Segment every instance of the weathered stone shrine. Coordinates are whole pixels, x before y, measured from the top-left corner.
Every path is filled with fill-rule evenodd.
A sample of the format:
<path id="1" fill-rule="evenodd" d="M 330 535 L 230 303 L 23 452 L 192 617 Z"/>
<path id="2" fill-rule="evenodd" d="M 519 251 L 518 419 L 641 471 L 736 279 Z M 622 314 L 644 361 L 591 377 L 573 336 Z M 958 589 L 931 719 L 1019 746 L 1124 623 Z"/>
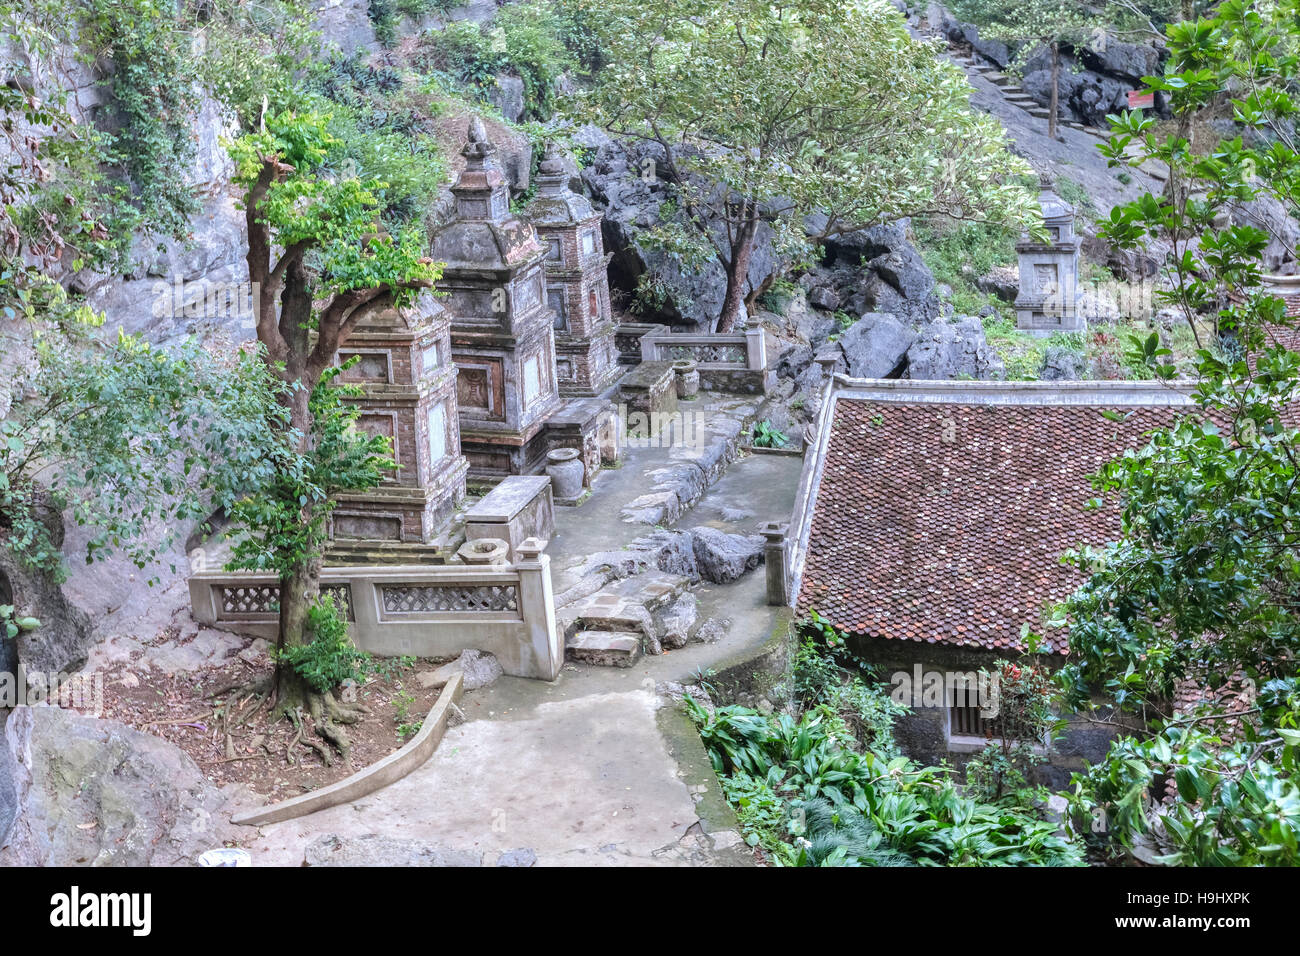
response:
<path id="1" fill-rule="evenodd" d="M 615 381 L 619 373 L 607 273 L 608 255 L 604 252 L 601 234 L 601 216 L 588 199 L 569 188 L 568 176 L 553 146 L 539 165 L 539 192 L 524 210 L 546 248 L 545 266 L 548 304 L 554 314 L 557 378 L 561 395 L 590 397 L 601 393 Z"/>
<path id="2" fill-rule="evenodd" d="M 1051 178 L 1044 174 L 1040 179 L 1040 200 L 1047 240 L 1041 241 L 1029 235 L 1023 236 L 1016 246 L 1019 259 L 1019 292 L 1015 302 L 1019 330 L 1041 335 L 1064 331 L 1084 331 L 1087 322 L 1078 307 L 1079 241 L 1074 230 L 1074 208 L 1056 194 Z"/>
<path id="3" fill-rule="evenodd" d="M 468 464 L 460 453 L 456 390 L 457 371 L 450 359 L 450 322 L 448 314 L 429 294 L 404 311 L 389 309 L 359 323 L 338 355 L 341 363 L 356 357 L 356 363 L 342 373 L 342 380 L 361 386 L 359 429 L 390 438 L 396 467 L 379 486 L 365 493 L 341 493 L 331 520 L 331 536 L 338 543 L 352 541 L 429 544 L 450 517 L 457 503 L 464 497 Z"/>
<path id="4" fill-rule="evenodd" d="M 547 450 L 546 419 L 559 406 L 552 310 L 546 304 L 544 262 L 546 251 L 531 225 L 510 212 L 508 187 L 480 119 L 471 119 L 463 153 L 467 164 L 451 188 L 455 201 L 455 217 L 434 238 L 431 257 L 445 263 L 439 289 L 447 293 L 446 305 L 452 314 L 451 359 L 460 370 L 457 385 L 461 449 L 469 463 L 471 478 L 490 479 L 535 472 L 542 467 Z"/>

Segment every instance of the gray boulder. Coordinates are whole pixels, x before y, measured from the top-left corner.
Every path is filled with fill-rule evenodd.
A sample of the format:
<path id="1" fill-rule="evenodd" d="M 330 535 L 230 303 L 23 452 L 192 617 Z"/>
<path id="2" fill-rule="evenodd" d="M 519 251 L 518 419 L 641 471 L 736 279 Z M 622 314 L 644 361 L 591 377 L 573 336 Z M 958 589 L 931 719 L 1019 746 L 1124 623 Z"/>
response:
<path id="1" fill-rule="evenodd" d="M 493 654 L 470 648 L 463 651 L 457 659 L 441 666 L 434 672 L 428 686 L 433 687 L 443 686 L 458 673 L 462 675 L 462 685 L 465 690 L 475 690 L 491 684 L 503 674 L 503 668 Z"/>
<path id="2" fill-rule="evenodd" d="M 918 380 L 1001 379 L 1005 377 L 1005 365 L 994 349 L 988 346 L 980 319 L 972 316 L 960 316 L 953 319 L 935 321 L 921 330 L 915 343 L 907 352 L 908 378 Z"/>
<path id="3" fill-rule="evenodd" d="M 996 267 L 986 275 L 978 277 L 975 281 L 976 287 L 982 291 L 1008 303 L 1015 301 L 1019 291 L 1019 275 L 1018 268 L 1014 266 L 1008 267 Z"/>
<path id="4" fill-rule="evenodd" d="M 506 120 L 516 124 L 522 119 L 526 108 L 525 85 L 521 78 L 507 73 L 502 73 L 495 76 L 495 86 L 488 91 L 488 99 L 501 113 Z"/>
<path id="5" fill-rule="evenodd" d="M 248 833 L 227 823 L 222 808 L 227 800 L 181 749 L 163 740 L 112 721 L 93 719 L 59 707 L 16 707 L 5 725 L 5 743 L 10 757 L 17 814 L 0 850 L 0 866 L 65 866 L 76 865 L 151 866 L 194 865 L 199 854 Z"/>
<path id="6" fill-rule="evenodd" d="M 917 338 L 915 330 L 904 326 L 895 316 L 879 313 L 867 313 L 840 336 L 838 342 L 844 354 L 849 375 L 862 378 L 899 378 L 905 369 L 907 354 Z"/>
<path id="7" fill-rule="evenodd" d="M 757 567 L 763 561 L 764 539 L 760 536 L 751 536 L 727 533 L 711 527 L 700 527 L 692 530 L 693 547 L 701 578 L 716 583 L 726 583 L 739 579 L 744 573 Z"/>
<path id="8" fill-rule="evenodd" d="M 325 834 L 312 841 L 306 848 L 304 866 L 315 867 L 478 867 L 482 865 L 482 854 L 470 851 L 457 850 L 417 840 L 397 838 L 371 833 L 353 837 L 336 834 Z"/>
<path id="9" fill-rule="evenodd" d="M 1058 346 L 1051 346 L 1045 351 L 1042 365 L 1039 371 L 1039 379 L 1046 381 L 1074 381 L 1086 379 L 1087 366 L 1085 358 L 1076 351 Z"/>
<path id="10" fill-rule="evenodd" d="M 1139 84 L 1144 76 L 1160 74 L 1164 52 L 1150 45 L 1124 42 L 1112 36 L 1106 36 L 1105 41 L 1081 46 L 1075 50 L 1079 60 L 1086 68 L 1104 75 L 1128 80 L 1133 87 Z"/>
<path id="11" fill-rule="evenodd" d="M 686 645 L 697 622 L 698 610 L 698 600 L 693 593 L 685 592 L 671 605 L 657 614 L 657 624 L 663 648 L 679 648 Z"/>
<path id="12" fill-rule="evenodd" d="M 34 617 L 42 623 L 37 630 L 23 632 L 13 641 L 0 639 L 0 650 L 4 657 L 2 670 L 13 673 L 19 660 L 30 671 L 61 672 L 81 666 L 94 639 L 91 617 L 65 594 L 64 588 L 47 575 L 32 569 L 20 561 L 6 548 L 0 548 L 0 604 L 14 604 L 21 616 Z M 62 545 L 65 537 L 61 515 L 47 508 L 41 515 L 55 545 Z"/>

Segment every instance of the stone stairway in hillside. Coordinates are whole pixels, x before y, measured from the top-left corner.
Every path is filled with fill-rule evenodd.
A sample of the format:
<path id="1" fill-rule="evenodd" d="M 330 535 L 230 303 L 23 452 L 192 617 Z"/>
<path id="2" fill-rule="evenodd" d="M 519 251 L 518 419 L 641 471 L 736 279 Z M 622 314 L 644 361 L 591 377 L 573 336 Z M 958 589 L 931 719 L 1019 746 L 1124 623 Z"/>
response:
<path id="1" fill-rule="evenodd" d="M 969 74 L 977 74 L 999 87 L 1006 102 L 1023 110 L 1033 117 L 1046 121 L 1051 118 L 1049 109 L 1040 104 L 1020 86 L 1014 77 L 1000 71 L 954 46 L 950 46 L 949 58 Z M 1096 137 L 1102 141 L 1108 138 L 1108 132 L 1072 120 L 1060 119 L 1059 124 Z"/>

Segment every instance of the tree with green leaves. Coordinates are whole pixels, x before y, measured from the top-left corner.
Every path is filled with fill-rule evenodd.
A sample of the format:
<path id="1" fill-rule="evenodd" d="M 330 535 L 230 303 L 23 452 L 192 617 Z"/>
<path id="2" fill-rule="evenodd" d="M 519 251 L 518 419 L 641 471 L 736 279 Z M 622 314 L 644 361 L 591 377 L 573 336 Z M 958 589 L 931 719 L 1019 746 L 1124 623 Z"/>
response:
<path id="1" fill-rule="evenodd" d="M 954 14 L 963 20 L 977 25 L 982 37 L 1002 42 L 1019 51 L 1012 62 L 1021 61 L 1040 46 L 1045 46 L 1050 54 L 1051 69 L 1048 136 L 1057 136 L 1062 43 L 1077 46 L 1092 42 L 1102 28 L 1094 11 L 1075 0 L 951 0 L 950 5 Z"/>
<path id="2" fill-rule="evenodd" d="M 1107 851 L 1150 841 L 1168 863 L 1218 865 L 1294 865 L 1300 862 L 1300 787 L 1294 778 L 1300 756 L 1300 443 L 1300 356 L 1285 346 L 1293 337 L 1282 301 L 1259 284 L 1267 234 L 1225 215 L 1234 204 L 1269 194 L 1293 212 L 1300 210 L 1300 163 L 1291 121 L 1300 105 L 1300 0 L 1282 0 L 1264 7 L 1246 0 L 1223 0 L 1211 17 L 1169 25 L 1167 74 L 1148 81 L 1168 95 L 1177 123 L 1162 133 L 1151 119 L 1135 112 L 1112 117 L 1113 137 L 1101 148 L 1113 167 L 1156 160 L 1167 165 L 1175 188 L 1117 207 L 1101 225 L 1101 235 L 1122 249 L 1141 249 L 1158 240 L 1172 245 L 1158 301 L 1181 312 L 1200 339 L 1193 396 L 1198 409 L 1151 436 L 1147 445 L 1107 465 L 1095 479 L 1098 501 L 1119 505 L 1121 538 L 1101 550 L 1083 550 L 1071 557 L 1089 579 L 1058 611 L 1057 621 L 1070 621 L 1070 658 L 1060 675 L 1068 704 L 1084 708 L 1096 694 L 1115 707 L 1147 716 L 1149 732 L 1117 739 L 1107 759 L 1075 778 L 1075 808 Z M 1198 153 L 1184 134 L 1189 116 L 1226 96 L 1249 141 L 1239 135 Z M 1134 341 L 1134 357 L 1163 380 L 1179 374 L 1155 335 Z M 1190 682 L 1202 690 L 1203 704 L 1177 713 L 1171 701 Z M 1177 801 L 1161 802 L 1168 785 L 1177 790 Z"/>
<path id="3" fill-rule="evenodd" d="M 607 60 L 590 89 L 576 96 L 574 112 L 620 136 L 657 144 L 662 153 L 662 172 L 685 225 L 664 222 L 642 237 L 666 245 L 692 264 L 716 259 L 726 277 L 726 291 L 716 328 L 731 331 L 746 308 L 745 285 L 759 227 L 771 225 L 782 248 L 797 248 L 806 241 L 805 219 L 820 212 L 824 225 L 813 240 L 907 216 L 930 215 L 1021 224 L 1034 216 L 1034 199 L 1019 179 L 1028 167 L 1008 152 L 1000 125 L 968 108 L 969 87 L 960 69 L 937 56 L 936 44 L 912 38 L 900 13 L 884 0 L 724 0 L 567 0 L 581 9 Z"/>
<path id="4" fill-rule="evenodd" d="M 164 557 L 179 527 L 186 527 L 233 503 L 245 490 L 271 478 L 264 438 L 268 421 L 283 417 L 264 366 L 255 356 L 241 353 L 230 368 L 192 341 L 165 352 L 124 333 L 111 343 L 76 339 L 55 329 L 36 332 L 36 366 L 22 399 L 0 422 L 0 544 L 25 564 L 62 579 L 65 558 L 51 540 L 46 513 L 67 511 L 76 523 L 95 530 L 84 555 L 87 563 L 117 552 L 143 570 Z"/>
<path id="5" fill-rule="evenodd" d="M 360 490 L 378 483 L 384 446 L 355 433 L 334 379 L 339 349 L 362 319 L 384 309 L 405 307 L 439 278 L 440 268 L 423 255 L 423 235 L 413 228 L 395 237 L 384 233 L 379 223 L 384 183 L 330 175 L 330 158 L 340 147 L 321 116 L 278 113 L 267 117 L 263 130 L 240 137 L 232 146 L 237 181 L 245 190 L 249 276 L 256 292 L 256 331 L 270 369 L 283 387 L 280 394 L 287 413 L 276 458 L 277 475 L 270 489 L 245 501 L 233 511 L 245 530 L 245 542 L 236 548 L 235 566 L 273 569 L 280 579 L 279 628 L 273 695 L 278 711 L 294 718 L 303 711 L 316 718 L 316 731 L 346 752 L 346 736 L 335 725 L 354 716 L 332 696 L 313 688 L 285 661 L 312 638 L 309 617 L 318 601 L 330 494 L 345 489 Z"/>

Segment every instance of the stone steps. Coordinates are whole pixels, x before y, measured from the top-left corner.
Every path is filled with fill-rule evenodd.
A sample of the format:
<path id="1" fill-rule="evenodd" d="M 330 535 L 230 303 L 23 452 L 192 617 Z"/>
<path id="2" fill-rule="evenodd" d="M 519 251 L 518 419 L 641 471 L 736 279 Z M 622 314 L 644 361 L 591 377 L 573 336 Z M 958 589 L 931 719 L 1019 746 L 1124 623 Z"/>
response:
<path id="1" fill-rule="evenodd" d="M 604 666 L 629 666 L 643 653 L 660 654 L 665 646 L 672 648 L 684 646 L 697 629 L 696 597 L 688 592 L 689 580 L 683 576 L 650 569 L 610 583 L 598 592 L 557 610 L 557 624 L 566 636 L 566 654 L 570 660 Z"/>
<path id="2" fill-rule="evenodd" d="M 641 641 L 637 635 L 626 632 L 615 632 L 583 630 L 577 632 L 566 640 L 566 656 L 568 660 L 597 666 L 632 667 L 643 654 Z"/>

